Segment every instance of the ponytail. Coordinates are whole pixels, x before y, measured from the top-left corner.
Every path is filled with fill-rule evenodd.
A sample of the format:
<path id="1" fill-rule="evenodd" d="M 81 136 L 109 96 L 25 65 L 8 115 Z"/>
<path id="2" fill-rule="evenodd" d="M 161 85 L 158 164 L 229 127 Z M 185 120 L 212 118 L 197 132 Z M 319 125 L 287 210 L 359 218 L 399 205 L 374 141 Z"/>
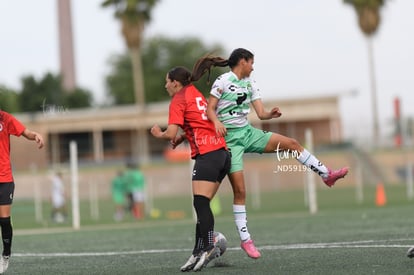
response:
<path id="1" fill-rule="evenodd" d="M 200 79 L 208 71 L 208 76 L 207 83 L 209 83 L 210 79 L 211 67 L 224 67 L 228 66 L 232 69 L 238 64 L 241 59 L 248 60 L 254 58 L 253 53 L 246 49 L 242 48 L 238 48 L 233 51 L 228 59 L 224 59 L 220 57 L 216 57 L 207 55 L 199 59 L 194 66 L 191 76 L 191 81 L 196 81 Z"/>
<path id="2" fill-rule="evenodd" d="M 207 83 L 209 83 L 210 79 L 211 67 L 224 67 L 228 66 L 228 60 L 220 57 L 204 56 L 197 61 L 193 68 L 193 70 L 191 76 L 191 81 L 197 81 L 207 72 L 208 72 L 208 76 Z"/>
<path id="3" fill-rule="evenodd" d="M 241 59 L 249 60 L 254 57 L 253 53 L 247 50 L 242 48 L 238 48 L 233 51 L 230 56 L 228 60 L 221 57 L 217 57 L 208 55 L 200 58 L 195 64 L 191 73 L 186 67 L 175 67 L 168 72 L 168 78 L 173 81 L 174 80 L 178 81 L 184 86 L 185 86 L 195 81 L 198 81 L 207 71 L 208 75 L 207 82 L 209 85 L 210 79 L 211 67 L 224 67 L 229 66 L 231 69 L 236 66 Z"/>

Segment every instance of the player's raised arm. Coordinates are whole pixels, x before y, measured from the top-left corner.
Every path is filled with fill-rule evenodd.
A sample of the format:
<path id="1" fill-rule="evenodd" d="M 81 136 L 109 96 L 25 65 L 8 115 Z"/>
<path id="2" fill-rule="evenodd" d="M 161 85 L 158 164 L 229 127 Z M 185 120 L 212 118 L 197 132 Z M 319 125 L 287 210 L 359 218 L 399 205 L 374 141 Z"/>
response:
<path id="1" fill-rule="evenodd" d="M 273 118 L 277 118 L 281 116 L 282 115 L 278 107 L 275 107 L 270 110 L 271 111 L 266 111 L 262 102 L 260 99 L 259 99 L 252 101 L 252 105 L 259 119 L 264 120 L 272 119 Z"/>

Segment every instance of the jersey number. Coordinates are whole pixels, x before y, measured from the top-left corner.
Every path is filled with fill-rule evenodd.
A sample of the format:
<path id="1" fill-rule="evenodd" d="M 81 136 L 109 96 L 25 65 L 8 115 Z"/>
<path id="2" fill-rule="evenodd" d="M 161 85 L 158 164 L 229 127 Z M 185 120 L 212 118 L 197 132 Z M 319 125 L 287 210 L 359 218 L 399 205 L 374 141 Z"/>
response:
<path id="1" fill-rule="evenodd" d="M 196 103 L 199 110 L 202 111 L 201 116 L 203 120 L 208 120 L 206 113 L 206 103 L 204 102 L 202 97 L 196 97 Z"/>

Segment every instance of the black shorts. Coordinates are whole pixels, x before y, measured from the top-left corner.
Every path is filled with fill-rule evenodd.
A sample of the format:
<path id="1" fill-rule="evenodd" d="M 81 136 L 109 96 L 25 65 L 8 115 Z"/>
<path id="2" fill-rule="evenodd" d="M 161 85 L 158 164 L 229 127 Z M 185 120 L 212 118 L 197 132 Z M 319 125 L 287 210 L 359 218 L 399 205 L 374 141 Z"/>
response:
<path id="1" fill-rule="evenodd" d="M 222 183 L 221 182 L 228 173 L 230 169 L 231 163 L 231 157 L 229 152 L 223 148 L 218 150 L 214 151 L 201 155 L 197 155 L 195 158 L 195 162 L 192 176 L 192 180 L 199 180 Z"/>
<path id="2" fill-rule="evenodd" d="M 13 201 L 14 191 L 15 187 L 15 183 L 13 182 L 8 182 L 6 183 L 0 183 L 0 205 L 11 205 Z"/>

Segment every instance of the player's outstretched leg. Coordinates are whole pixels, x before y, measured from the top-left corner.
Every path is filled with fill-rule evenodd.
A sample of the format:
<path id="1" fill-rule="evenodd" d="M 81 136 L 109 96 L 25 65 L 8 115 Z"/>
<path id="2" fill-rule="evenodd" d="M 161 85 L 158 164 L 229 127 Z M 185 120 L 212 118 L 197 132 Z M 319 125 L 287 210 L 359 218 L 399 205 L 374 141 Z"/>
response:
<path id="1" fill-rule="evenodd" d="M 349 169 L 347 168 L 349 167 L 345 167 L 338 170 L 332 170 L 328 168 L 328 175 L 327 177 L 323 177 L 323 180 L 326 185 L 330 187 L 334 185 L 337 180 L 343 178 L 347 175 Z"/>

